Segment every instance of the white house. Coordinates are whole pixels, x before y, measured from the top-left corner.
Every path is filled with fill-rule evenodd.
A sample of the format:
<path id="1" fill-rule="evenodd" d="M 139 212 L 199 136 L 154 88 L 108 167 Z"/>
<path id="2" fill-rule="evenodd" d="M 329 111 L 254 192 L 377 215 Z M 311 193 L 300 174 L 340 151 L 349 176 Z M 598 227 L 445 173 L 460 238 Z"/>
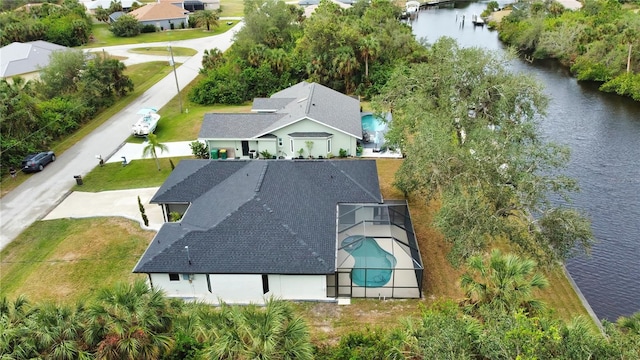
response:
<path id="1" fill-rule="evenodd" d="M 70 48 L 41 40 L 23 43 L 19 42 L 15 42 L 0 48 L 0 78 L 9 80 L 13 77 L 20 76 L 26 80 L 37 79 L 42 68 L 48 66 L 50 59 L 50 55 L 54 52 L 67 50 Z"/>
<path id="2" fill-rule="evenodd" d="M 362 139 L 362 124 L 359 100 L 316 83 L 301 82 L 274 94 L 269 98 L 256 98 L 252 104 L 252 114 L 205 113 L 198 140 L 204 142 L 210 150 L 224 149 L 230 158 L 248 159 L 257 157 L 265 151 L 278 158 L 312 157 L 317 158 L 340 155 L 340 148 L 348 155 L 356 155 L 357 142 Z"/>
<path id="3" fill-rule="evenodd" d="M 161 206 L 166 220 L 180 218 L 178 222 L 168 222 L 164 224 L 134 268 L 134 273 L 146 273 L 151 287 L 165 291 L 168 296 L 214 303 L 262 303 L 265 298 L 274 297 L 291 300 L 329 301 L 341 297 L 387 297 L 416 298 L 421 296 L 422 263 L 405 201 L 383 202 L 379 187 L 376 164 L 374 160 L 182 160 L 150 201 Z"/>

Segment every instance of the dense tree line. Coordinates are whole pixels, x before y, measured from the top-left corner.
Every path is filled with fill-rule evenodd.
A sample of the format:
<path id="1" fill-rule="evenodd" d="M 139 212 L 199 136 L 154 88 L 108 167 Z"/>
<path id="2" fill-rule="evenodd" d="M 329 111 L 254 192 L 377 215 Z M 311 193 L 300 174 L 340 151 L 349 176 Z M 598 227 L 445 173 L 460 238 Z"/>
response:
<path id="1" fill-rule="evenodd" d="M 449 301 L 441 302 L 424 309 L 419 317 L 405 319 L 384 328 L 366 329 L 345 334 L 337 344 L 311 344 L 308 326 L 290 303 L 271 299 L 264 307 L 222 305 L 218 307 L 165 298 L 161 292 L 150 290 L 143 281 L 102 289 L 92 301 L 74 306 L 46 303 L 31 304 L 25 297 L 19 297 L 12 301 L 5 298 L 0 301 L 0 358 L 15 359 L 45 358 L 59 359 L 297 359 L 368 360 L 373 359 L 552 359 L 640 359 L 640 313 L 613 323 L 604 323 L 604 337 L 588 320 L 578 317 L 568 322 L 557 320 L 541 307 L 529 311 L 526 305 L 535 302 L 531 289 L 542 285 L 544 278 L 535 272 L 535 263 L 516 256 L 494 252 L 488 260 L 480 258 L 470 260 L 475 263 L 461 281 L 469 297 L 459 304 Z"/>
<path id="2" fill-rule="evenodd" d="M 389 77 L 394 66 L 399 63 L 408 63 L 421 60 L 424 49 L 414 38 L 409 27 L 396 20 L 401 10 L 388 1 L 381 0 L 356 2 L 351 9 L 343 9 L 331 1 L 323 0 L 311 17 L 306 18 L 300 8 L 275 0 L 265 1 L 245 0 L 245 26 L 237 35 L 234 43 L 229 51 L 222 56 L 214 49 L 204 58 L 202 72 L 207 76 L 190 93 L 190 100 L 203 104 L 223 103 L 236 104 L 257 97 L 263 97 L 303 80 L 315 81 L 342 92 L 367 96 L 376 94 Z"/>
<path id="3" fill-rule="evenodd" d="M 601 90 L 627 96 L 640 102 L 640 13 L 624 9 L 618 0 L 585 0 L 583 8 L 575 11 L 567 10 L 555 1 L 549 2 L 538 1 L 530 2 L 518 2 L 511 14 L 503 18 L 499 26 L 500 39 L 537 59 L 550 58 L 556 59 L 568 66 L 579 80 L 602 82 Z"/>
<path id="4" fill-rule="evenodd" d="M 53 3 L 47 3 L 28 5 L 12 11 L 0 13 L 0 46 L 4 46 L 13 42 L 25 42 L 39 40 L 43 40 L 70 47 L 83 45 L 88 42 L 91 34 L 91 18 L 86 13 L 85 7 L 76 0 L 64 0 L 60 5 Z"/>
<path id="5" fill-rule="evenodd" d="M 133 83 L 124 73 L 125 66 L 119 60 L 94 56 L 87 57 L 80 49 L 61 52 L 55 52 L 51 55 L 50 64 L 41 71 L 40 79 L 26 82 L 20 77 L 0 80 L 0 148 L 2 168 L 19 167 L 21 161 L 26 154 L 38 151 L 47 150 L 52 142 L 68 135 L 90 119 L 99 111 L 113 104 L 115 100 L 133 90 Z"/>

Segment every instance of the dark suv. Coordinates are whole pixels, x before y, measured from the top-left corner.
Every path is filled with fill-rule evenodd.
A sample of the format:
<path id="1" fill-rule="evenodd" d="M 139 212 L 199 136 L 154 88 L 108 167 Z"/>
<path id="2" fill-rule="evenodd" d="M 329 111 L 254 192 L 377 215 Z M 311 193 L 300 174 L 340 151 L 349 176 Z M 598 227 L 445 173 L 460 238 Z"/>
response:
<path id="1" fill-rule="evenodd" d="M 55 154 L 51 151 L 46 152 L 42 152 L 28 155 L 22 162 L 22 171 L 26 173 L 29 172 L 33 172 L 42 171 L 47 164 L 56 160 Z"/>

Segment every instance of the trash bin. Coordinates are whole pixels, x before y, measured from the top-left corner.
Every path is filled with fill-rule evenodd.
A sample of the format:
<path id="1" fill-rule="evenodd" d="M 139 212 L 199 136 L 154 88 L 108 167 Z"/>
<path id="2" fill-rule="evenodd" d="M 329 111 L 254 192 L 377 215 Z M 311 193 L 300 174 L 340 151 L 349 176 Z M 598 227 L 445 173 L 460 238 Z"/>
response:
<path id="1" fill-rule="evenodd" d="M 227 149 L 223 149 L 225 148 L 219 150 L 221 160 L 222 159 L 227 159 Z"/>
<path id="2" fill-rule="evenodd" d="M 212 148 L 210 152 L 210 158 L 213 159 L 218 159 L 219 149 L 217 148 Z"/>
<path id="3" fill-rule="evenodd" d="M 77 185 L 83 185 L 83 180 L 81 176 L 82 175 L 75 175 L 74 178 L 76 181 Z"/>

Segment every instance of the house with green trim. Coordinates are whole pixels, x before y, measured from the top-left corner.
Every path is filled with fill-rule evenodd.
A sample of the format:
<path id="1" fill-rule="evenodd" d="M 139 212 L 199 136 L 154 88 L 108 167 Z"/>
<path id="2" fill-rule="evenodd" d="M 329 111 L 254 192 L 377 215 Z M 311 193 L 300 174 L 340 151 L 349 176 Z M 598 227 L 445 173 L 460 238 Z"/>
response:
<path id="1" fill-rule="evenodd" d="M 221 150 L 227 158 L 246 159 L 270 157 L 291 159 L 301 157 L 323 158 L 340 155 L 340 151 L 349 156 L 356 155 L 357 142 L 362 139 L 362 126 L 359 100 L 316 83 L 301 82 L 265 98 L 255 98 L 252 107 L 252 113 L 239 114 L 219 113 L 206 113 L 197 139 L 206 144 L 213 158 L 218 158 Z"/>

